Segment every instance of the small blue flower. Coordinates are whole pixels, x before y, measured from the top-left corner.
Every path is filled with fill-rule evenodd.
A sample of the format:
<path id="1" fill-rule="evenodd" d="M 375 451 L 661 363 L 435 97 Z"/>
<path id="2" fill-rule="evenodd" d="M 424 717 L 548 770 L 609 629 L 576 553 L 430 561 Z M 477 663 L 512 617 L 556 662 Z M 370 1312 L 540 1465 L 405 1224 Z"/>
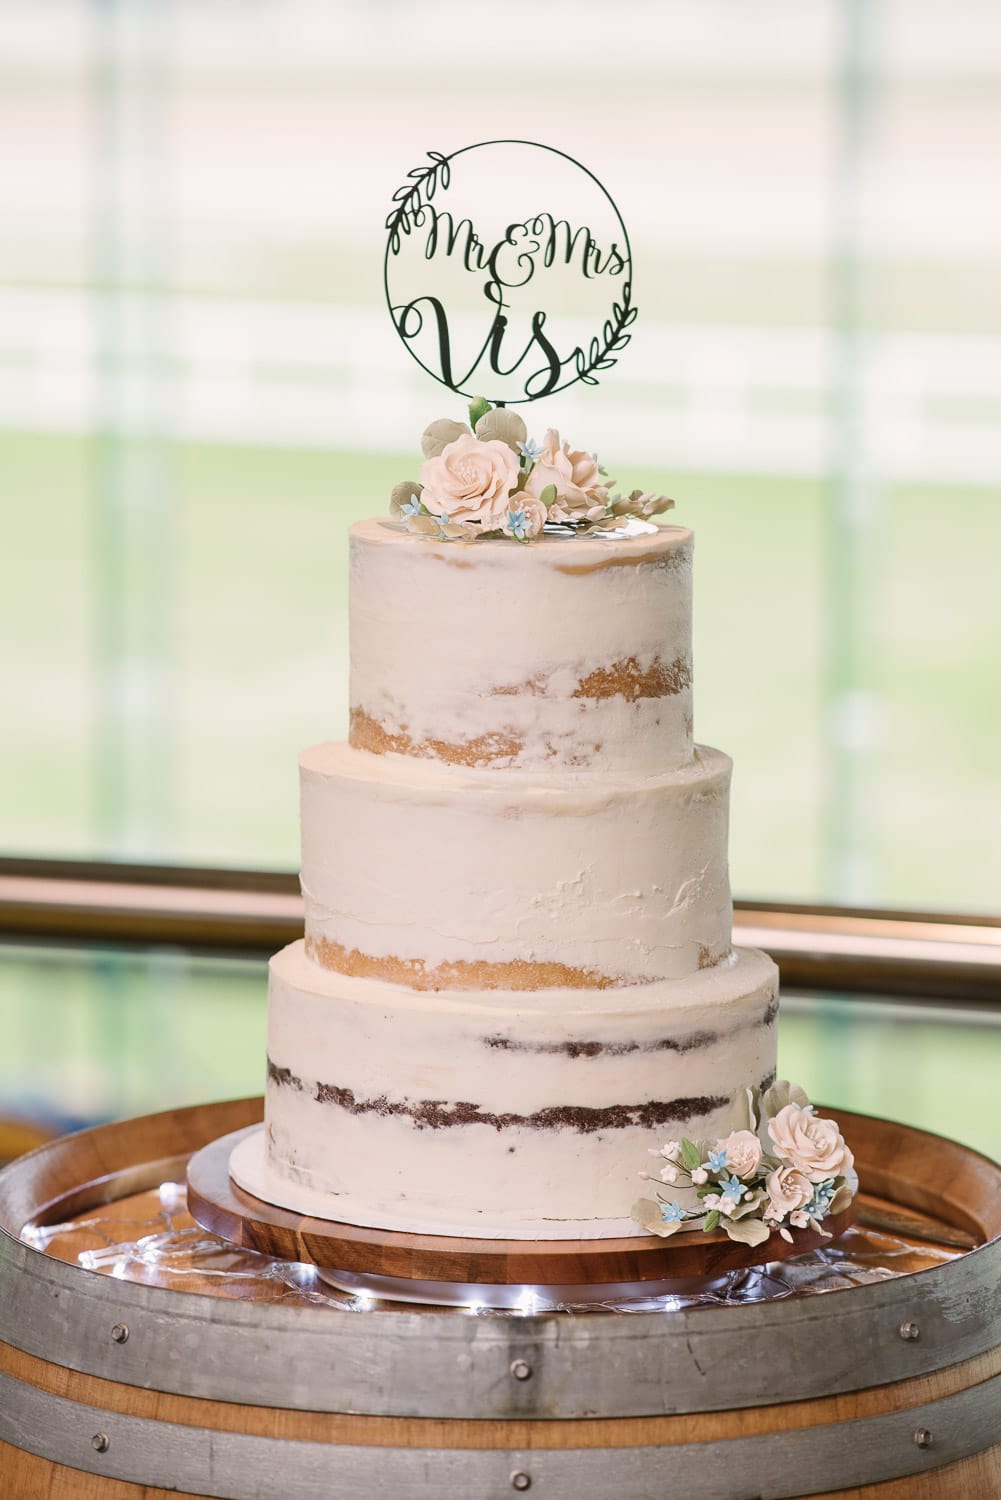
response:
<path id="1" fill-rule="evenodd" d="M 420 514 L 421 506 L 420 496 L 413 495 L 410 499 L 401 509 L 401 516 L 406 517 L 415 516 Z"/>
<path id="2" fill-rule="evenodd" d="M 528 438 L 525 442 L 518 442 L 517 447 L 522 456 L 523 462 L 522 467 L 527 467 L 538 459 L 544 451 L 543 447 L 532 438 Z"/>
<path id="3" fill-rule="evenodd" d="M 744 1194 L 748 1192 L 747 1186 L 731 1173 L 729 1177 L 720 1179 L 720 1187 L 723 1194 L 729 1196 L 738 1202 Z"/>
<path id="4" fill-rule="evenodd" d="M 804 1212 L 818 1221 L 822 1220 L 828 1213 L 834 1194 L 833 1178 L 815 1186 L 812 1198 L 804 1207 Z"/>
<path id="5" fill-rule="evenodd" d="M 661 1205 L 661 1210 L 662 1220 L 667 1223 L 675 1223 L 682 1222 L 685 1217 L 685 1212 L 681 1207 L 678 1201 L 676 1200 L 669 1204 L 665 1203 Z"/>
<path id="6" fill-rule="evenodd" d="M 710 1151 L 707 1162 L 703 1164 L 710 1172 L 717 1173 L 726 1170 L 726 1150 L 725 1148 L 718 1150 Z"/>
<path id="7" fill-rule="evenodd" d="M 524 508 L 519 509 L 508 509 L 508 522 L 511 532 L 515 539 L 522 541 L 526 540 L 527 526 L 526 514 Z"/>

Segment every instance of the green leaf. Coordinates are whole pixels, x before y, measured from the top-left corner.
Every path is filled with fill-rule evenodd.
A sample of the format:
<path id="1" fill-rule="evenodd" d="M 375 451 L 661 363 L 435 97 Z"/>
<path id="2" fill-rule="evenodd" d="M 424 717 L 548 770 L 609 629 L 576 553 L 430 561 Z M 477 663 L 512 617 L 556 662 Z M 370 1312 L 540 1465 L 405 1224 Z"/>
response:
<path id="1" fill-rule="evenodd" d="M 481 396 L 474 399 L 469 408 L 469 413 L 470 425 L 474 432 L 478 421 L 492 409 L 491 403 L 484 397 Z"/>
<path id="2" fill-rule="evenodd" d="M 683 1164 L 690 1172 L 701 1165 L 701 1154 L 697 1146 L 687 1138 L 683 1138 L 680 1142 L 680 1149 Z"/>
<path id="3" fill-rule="evenodd" d="M 557 488 L 554 482 L 543 488 L 539 497 L 541 502 L 547 509 L 553 505 L 557 498 Z"/>
<path id="4" fill-rule="evenodd" d="M 707 1233 L 716 1229 L 720 1222 L 721 1216 L 718 1210 L 712 1210 L 707 1215 L 703 1227 L 703 1232 Z"/>

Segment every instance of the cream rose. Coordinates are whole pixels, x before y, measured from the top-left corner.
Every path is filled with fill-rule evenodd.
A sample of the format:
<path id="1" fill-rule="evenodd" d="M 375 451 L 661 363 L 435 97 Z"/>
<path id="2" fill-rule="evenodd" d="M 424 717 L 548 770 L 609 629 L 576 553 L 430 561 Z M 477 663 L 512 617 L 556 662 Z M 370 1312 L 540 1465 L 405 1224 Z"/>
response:
<path id="1" fill-rule="evenodd" d="M 723 1148 L 726 1154 L 726 1165 L 738 1178 L 747 1179 L 753 1177 L 761 1161 L 762 1149 L 759 1139 L 752 1131 L 745 1129 L 733 1132 L 718 1142 L 717 1149 Z"/>
<path id="2" fill-rule="evenodd" d="M 769 1173 L 765 1183 L 768 1199 L 765 1217 L 779 1222 L 786 1214 L 801 1209 L 813 1197 L 813 1185 L 807 1176 L 795 1167 L 782 1165 Z"/>
<path id="3" fill-rule="evenodd" d="M 541 532 L 547 518 L 546 506 L 539 499 L 522 492 L 511 497 L 502 527 L 503 532 L 520 540 L 537 536 Z"/>
<path id="4" fill-rule="evenodd" d="M 527 481 L 526 492 L 538 498 L 550 484 L 556 487 L 556 500 L 550 513 L 553 520 L 565 520 L 591 510 L 597 515 L 603 514 L 608 495 L 607 487 L 603 485 L 597 463 L 592 454 L 579 450 L 570 451 L 568 442 L 561 443 L 557 429 L 548 429 L 545 434 L 542 452 L 533 467 Z"/>
<path id="5" fill-rule="evenodd" d="M 834 1121 L 817 1117 L 811 1110 L 791 1103 L 782 1108 L 768 1123 L 768 1132 L 779 1155 L 814 1183 L 845 1175 L 852 1169 L 854 1159 Z"/>
<path id="6" fill-rule="evenodd" d="M 506 444 L 498 440 L 481 441 L 467 432 L 446 445 L 440 454 L 425 461 L 420 470 L 421 500 L 430 513 L 459 521 L 478 522 L 484 531 L 498 529 L 504 524 L 511 494 L 517 484 L 519 471 L 518 458 Z"/>

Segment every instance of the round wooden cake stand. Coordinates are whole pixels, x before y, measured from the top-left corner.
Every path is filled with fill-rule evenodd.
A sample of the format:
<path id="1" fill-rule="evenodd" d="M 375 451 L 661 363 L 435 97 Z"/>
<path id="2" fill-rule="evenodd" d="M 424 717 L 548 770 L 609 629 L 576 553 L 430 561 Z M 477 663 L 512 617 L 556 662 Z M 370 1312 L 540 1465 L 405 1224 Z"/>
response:
<path id="1" fill-rule="evenodd" d="M 180 1183 L 190 1155 L 261 1120 L 260 1098 L 171 1111 L 55 1140 L 0 1171 L 0 1475 L 2 1500 L 261 1500 L 348 1500 L 372 1492 L 384 1500 L 487 1500 L 526 1490 L 552 1500 L 646 1500 L 671 1494 L 694 1500 L 804 1500 L 999 1500 L 1001 1481 L 1001 1165 L 924 1131 L 838 1111 L 861 1175 L 859 1224 L 843 1235 L 819 1296 L 797 1291 L 731 1304 L 594 1314 L 483 1315 L 340 1297 L 284 1272 L 301 1270 L 206 1237 L 185 1214 Z"/>
<path id="2" fill-rule="evenodd" d="M 526 1298 L 563 1303 L 599 1303 L 629 1293 L 653 1296 L 678 1292 L 736 1270 L 801 1255 L 831 1242 L 856 1220 L 858 1200 L 825 1221 L 826 1235 L 807 1229 L 795 1231 L 792 1244 L 774 1231 L 767 1241 L 753 1247 L 733 1241 L 723 1231 L 678 1233 L 668 1238 L 644 1234 L 608 1239 L 570 1240 L 457 1238 L 391 1231 L 308 1217 L 260 1200 L 236 1184 L 228 1172 L 231 1152 L 261 1128 L 253 1127 L 223 1136 L 193 1155 L 187 1169 L 188 1209 L 198 1224 L 231 1243 L 285 1260 L 313 1264 L 337 1287 L 397 1300 L 466 1305 L 473 1299 L 495 1307 L 522 1306 Z"/>

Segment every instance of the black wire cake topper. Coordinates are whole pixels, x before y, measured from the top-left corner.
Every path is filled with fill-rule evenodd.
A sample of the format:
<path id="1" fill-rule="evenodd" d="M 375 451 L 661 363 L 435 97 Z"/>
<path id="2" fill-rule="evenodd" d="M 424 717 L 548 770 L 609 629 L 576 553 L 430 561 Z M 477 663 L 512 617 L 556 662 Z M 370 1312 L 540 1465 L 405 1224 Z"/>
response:
<path id="1" fill-rule="evenodd" d="M 448 155 L 429 150 L 428 164 L 415 167 L 393 195 L 384 263 L 385 294 L 394 325 L 408 352 L 433 378 L 469 400 L 482 392 L 497 406 L 527 403 L 579 382 L 595 386 L 629 342 L 637 311 L 632 302 L 632 265 L 628 233 L 614 200 L 594 174 L 566 153 L 531 141 L 497 140 L 464 147 Z M 533 181 L 552 196 L 552 210 L 535 210 Z M 515 194 L 529 198 L 533 211 L 523 216 L 511 209 Z"/>

